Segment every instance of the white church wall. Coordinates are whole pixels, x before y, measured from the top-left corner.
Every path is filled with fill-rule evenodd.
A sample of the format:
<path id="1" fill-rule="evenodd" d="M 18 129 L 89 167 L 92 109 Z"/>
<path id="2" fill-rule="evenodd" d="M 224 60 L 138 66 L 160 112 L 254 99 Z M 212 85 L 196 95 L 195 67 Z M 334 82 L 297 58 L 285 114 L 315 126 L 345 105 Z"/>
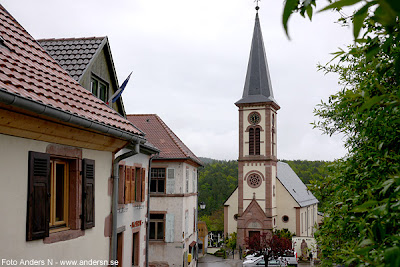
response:
<path id="1" fill-rule="evenodd" d="M 296 210 L 295 207 L 299 207 L 298 203 L 297 203 L 286 189 L 277 178 L 276 181 L 277 208 L 277 228 L 280 229 L 287 228 L 291 233 L 296 233 Z M 288 221 L 286 222 L 283 221 L 283 216 L 288 216 Z"/>
<path id="2" fill-rule="evenodd" d="M 234 215 L 238 213 L 238 188 L 237 188 L 225 203 L 224 216 L 226 216 L 224 219 L 225 233 L 228 233 L 228 235 L 234 232 L 237 232 L 237 221 L 238 220 L 234 219 Z"/>

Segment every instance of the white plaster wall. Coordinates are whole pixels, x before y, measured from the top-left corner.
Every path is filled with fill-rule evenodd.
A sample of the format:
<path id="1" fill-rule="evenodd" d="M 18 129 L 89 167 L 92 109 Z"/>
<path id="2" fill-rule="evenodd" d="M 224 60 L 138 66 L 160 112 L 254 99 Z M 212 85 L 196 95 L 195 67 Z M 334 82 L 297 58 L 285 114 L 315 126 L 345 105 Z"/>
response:
<path id="1" fill-rule="evenodd" d="M 276 181 L 276 185 L 277 207 L 277 228 L 280 229 L 287 228 L 291 233 L 296 233 L 296 208 L 294 207 L 299 207 L 298 203 L 297 203 L 286 189 L 277 178 Z M 286 215 L 289 217 L 289 221 L 286 223 L 282 221 L 282 216 Z"/>
<path id="2" fill-rule="evenodd" d="M 62 260 L 77 260 L 84 259 L 109 260 L 109 238 L 104 236 L 104 231 L 105 217 L 110 214 L 111 198 L 108 194 L 108 180 L 111 174 L 112 152 L 106 152 L 82 149 L 83 157 L 95 160 L 95 227 L 91 229 L 85 230 L 85 235 L 71 240 L 53 243 L 54 244 L 44 244 L 43 240 L 25 241 L 26 233 L 27 194 L 28 180 L 28 151 L 45 152 L 46 147 L 49 143 L 21 138 L 0 134 L 0 168 L 1 172 L 0 181 L 0 213 L 3 214 L 0 224 L 0 228 L 3 229 L 0 233 L 0 249 L 2 258 L 7 259 L 19 260 L 23 259 L 28 260 L 34 259 L 39 260 L 45 260 L 52 259 L 56 262 Z"/>
<path id="3" fill-rule="evenodd" d="M 150 211 L 160 211 L 174 214 L 174 243 L 158 242 L 154 241 L 150 242 L 149 251 L 149 262 L 158 261 L 164 261 L 168 262 L 170 266 L 182 266 L 184 252 L 188 250 L 189 246 L 192 241 L 197 241 L 197 231 L 194 231 L 194 209 L 197 209 L 197 195 L 193 195 L 193 175 L 192 175 L 195 170 L 197 174 L 197 168 L 185 163 L 179 162 L 162 163 L 158 162 L 151 166 L 155 168 L 160 167 L 175 168 L 175 194 L 186 194 L 186 168 L 189 168 L 189 194 L 183 197 L 179 196 L 157 197 L 151 197 L 150 202 Z M 183 239 L 183 233 L 185 230 L 185 211 L 188 210 L 188 234 Z"/>
<path id="4" fill-rule="evenodd" d="M 300 208 L 300 216 L 301 224 L 300 228 L 301 236 L 308 237 L 312 237 L 315 231 L 313 220 L 314 218 L 314 223 L 318 222 L 317 221 L 316 212 L 317 208 L 317 204 L 316 204 Z M 308 223 L 307 221 L 308 218 Z"/>
<path id="5" fill-rule="evenodd" d="M 145 198 L 145 202 L 140 202 L 124 204 L 123 207 L 118 209 L 117 218 L 117 228 L 125 226 L 125 230 L 123 233 L 124 242 L 123 249 L 123 266 L 132 266 L 133 233 L 135 231 L 139 230 L 139 242 L 140 246 L 139 251 L 139 265 L 140 267 L 144 266 L 145 261 L 146 235 L 146 229 L 147 205 L 148 177 L 148 162 L 150 157 L 151 156 L 139 153 L 131 157 L 124 159 L 125 163 L 129 166 L 133 166 L 139 164 L 141 165 L 141 167 L 146 169 Z M 142 225 L 131 228 L 132 222 L 142 221 Z M 116 157 L 130 150 L 124 149 L 116 155 Z"/>
<path id="6" fill-rule="evenodd" d="M 227 216 L 228 220 L 228 228 L 226 231 L 230 234 L 234 232 L 237 232 L 237 222 L 234 218 L 234 215 L 238 213 L 238 187 L 232 194 L 229 198 L 225 203 L 225 205 L 228 205 L 228 212 Z"/>

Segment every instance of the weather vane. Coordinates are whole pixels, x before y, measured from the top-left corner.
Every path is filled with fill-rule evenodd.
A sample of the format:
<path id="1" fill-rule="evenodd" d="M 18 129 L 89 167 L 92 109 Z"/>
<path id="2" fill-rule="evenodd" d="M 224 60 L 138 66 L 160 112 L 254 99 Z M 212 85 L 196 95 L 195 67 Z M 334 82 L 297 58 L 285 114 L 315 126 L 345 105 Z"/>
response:
<path id="1" fill-rule="evenodd" d="M 253 2 L 256 2 L 256 7 L 255 8 L 257 12 L 257 14 L 259 9 L 258 2 L 262 0 L 256 0 Z"/>

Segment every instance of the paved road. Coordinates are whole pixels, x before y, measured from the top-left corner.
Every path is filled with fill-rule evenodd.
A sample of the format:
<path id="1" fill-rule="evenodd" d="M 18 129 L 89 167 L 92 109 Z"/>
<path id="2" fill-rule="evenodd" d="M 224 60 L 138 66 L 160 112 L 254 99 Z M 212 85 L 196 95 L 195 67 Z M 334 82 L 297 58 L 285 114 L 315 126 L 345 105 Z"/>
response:
<path id="1" fill-rule="evenodd" d="M 242 267 L 242 261 L 237 259 L 224 259 L 210 254 L 206 254 L 205 256 L 199 258 L 199 267 Z M 314 266 L 309 263 L 299 263 L 298 267 L 307 267 Z"/>
<path id="2" fill-rule="evenodd" d="M 232 267 L 242 267 L 242 262 L 241 260 L 225 259 L 208 254 L 207 254 L 203 257 L 199 258 L 199 267 L 225 267 L 223 266 Z"/>

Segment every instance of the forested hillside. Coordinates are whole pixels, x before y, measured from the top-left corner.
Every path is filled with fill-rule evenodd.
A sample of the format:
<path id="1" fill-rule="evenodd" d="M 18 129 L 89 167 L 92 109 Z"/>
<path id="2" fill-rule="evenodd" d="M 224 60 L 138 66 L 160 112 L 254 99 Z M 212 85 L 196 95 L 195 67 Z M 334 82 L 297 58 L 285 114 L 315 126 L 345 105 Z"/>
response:
<path id="1" fill-rule="evenodd" d="M 217 231 L 218 230 L 223 230 L 223 204 L 234 190 L 236 189 L 238 177 L 238 164 L 236 160 L 227 161 L 223 161 L 206 158 L 200 158 L 205 166 L 199 170 L 199 202 L 204 202 L 206 205 L 206 210 L 199 210 L 199 219 L 207 223 L 209 230 Z M 292 160 L 280 160 L 287 163 L 288 163 L 306 185 L 312 180 L 319 180 L 326 175 L 326 171 L 325 166 L 328 162 L 320 161 Z"/>

